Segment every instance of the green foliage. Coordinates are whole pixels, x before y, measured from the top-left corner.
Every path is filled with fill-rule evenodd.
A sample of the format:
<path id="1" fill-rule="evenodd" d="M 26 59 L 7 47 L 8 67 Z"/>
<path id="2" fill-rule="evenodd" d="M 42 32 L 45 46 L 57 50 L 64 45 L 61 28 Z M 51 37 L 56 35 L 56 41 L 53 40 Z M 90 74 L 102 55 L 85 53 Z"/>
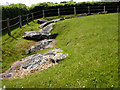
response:
<path id="1" fill-rule="evenodd" d="M 20 4 L 11 4 L 8 6 L 2 6 L 2 19 L 11 18 L 13 18 L 20 15 L 26 14 L 28 11 L 28 9 L 26 5 L 24 4 L 18 3 Z"/>

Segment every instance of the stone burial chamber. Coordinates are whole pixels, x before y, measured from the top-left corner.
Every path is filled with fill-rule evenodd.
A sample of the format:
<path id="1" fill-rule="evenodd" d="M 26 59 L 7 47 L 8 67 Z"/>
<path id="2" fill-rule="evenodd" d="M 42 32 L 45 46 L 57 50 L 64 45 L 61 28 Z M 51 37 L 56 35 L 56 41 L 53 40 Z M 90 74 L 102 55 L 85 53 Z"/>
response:
<path id="1" fill-rule="evenodd" d="M 49 68 L 53 66 L 58 64 L 58 62 L 66 58 L 68 55 L 67 53 L 60 53 L 64 50 L 58 49 L 60 48 L 57 48 L 50 50 L 46 53 L 42 54 L 39 54 L 39 53 L 31 55 L 16 62 L 11 66 L 11 68 L 4 73 L 2 75 L 3 79 L 7 79 L 19 77 L 22 77 L 32 73 L 39 72 L 40 72 Z"/>

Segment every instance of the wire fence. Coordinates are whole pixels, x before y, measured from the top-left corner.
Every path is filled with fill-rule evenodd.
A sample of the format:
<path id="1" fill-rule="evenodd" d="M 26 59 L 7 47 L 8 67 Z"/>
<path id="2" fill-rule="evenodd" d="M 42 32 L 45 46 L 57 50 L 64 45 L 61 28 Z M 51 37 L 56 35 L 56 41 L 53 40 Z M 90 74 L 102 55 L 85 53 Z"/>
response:
<path id="1" fill-rule="evenodd" d="M 15 27 L 13 26 L 19 25 L 20 27 L 21 29 L 22 27 L 22 23 L 27 23 L 29 26 L 29 22 L 31 19 L 34 23 L 34 19 L 41 18 L 50 17 L 48 16 L 53 16 L 68 15 L 73 14 L 77 15 L 75 14 L 88 13 L 96 13 L 104 11 L 108 11 L 110 13 L 115 13 L 115 12 L 119 13 L 119 6 L 89 6 L 81 7 L 83 6 L 79 7 L 81 6 L 77 7 L 73 7 L 63 8 L 47 9 L 39 11 L 34 12 L 24 15 L 20 15 L 16 17 L 10 19 L 8 18 L 4 20 L 0 20 L 0 23 L 2 23 L 2 29 L 1 29 L 2 31 L 7 29 L 8 31 L 8 35 L 12 36 L 11 35 L 10 28 Z"/>

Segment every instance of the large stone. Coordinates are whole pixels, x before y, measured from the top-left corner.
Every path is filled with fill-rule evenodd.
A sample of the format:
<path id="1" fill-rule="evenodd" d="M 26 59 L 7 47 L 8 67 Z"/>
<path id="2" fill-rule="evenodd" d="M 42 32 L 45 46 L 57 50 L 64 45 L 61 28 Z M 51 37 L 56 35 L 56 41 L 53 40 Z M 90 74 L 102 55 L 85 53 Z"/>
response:
<path id="1" fill-rule="evenodd" d="M 48 39 L 52 39 L 57 38 L 55 37 L 59 34 L 55 33 L 52 33 L 39 31 L 27 31 L 26 33 L 25 31 L 23 38 L 33 40 L 39 40 Z"/>
<path id="2" fill-rule="evenodd" d="M 58 18 L 60 19 L 56 19 L 49 21 L 48 21 L 40 25 L 39 28 L 42 28 L 46 26 L 51 23 L 54 23 L 65 19 L 63 18 Z"/>
<path id="3" fill-rule="evenodd" d="M 46 32 L 50 32 L 53 28 L 52 26 L 56 23 L 52 23 L 50 24 L 49 24 L 42 29 L 42 31 Z"/>
<path id="4" fill-rule="evenodd" d="M 64 19 L 69 19 L 74 17 L 72 16 L 67 16 L 69 17 L 64 17 Z"/>
<path id="5" fill-rule="evenodd" d="M 38 19 L 37 23 L 40 24 L 47 22 L 47 20 Z"/>
<path id="6" fill-rule="evenodd" d="M 19 77 L 22 75 L 28 75 L 25 73 L 29 73 L 34 70 L 40 66 L 42 68 L 38 68 L 42 70 L 39 71 L 46 69 L 47 69 L 53 65 L 50 64 L 55 63 L 57 63 L 61 60 L 65 59 L 68 55 L 67 53 L 59 53 L 57 52 L 62 52 L 62 50 L 58 48 L 51 50 L 46 53 L 42 54 L 34 54 L 20 60 L 13 64 L 13 66 L 7 71 L 3 74 L 3 78 L 5 79 L 6 78 L 11 78 L 16 76 Z"/>
<path id="7" fill-rule="evenodd" d="M 51 23 L 54 23 L 54 21 L 50 20 L 52 21 L 48 21 L 40 25 L 39 28 L 43 28 L 44 27 Z"/>
<path id="8" fill-rule="evenodd" d="M 59 19 L 50 20 L 55 22 L 54 23 L 65 19 L 63 18 L 59 18 Z"/>
<path id="9" fill-rule="evenodd" d="M 37 43 L 36 46 L 32 46 L 26 53 L 27 54 L 31 52 L 34 52 L 39 50 L 43 50 L 47 48 L 53 48 L 52 44 L 56 42 L 56 40 L 54 39 L 47 39 L 49 40 L 46 39 L 44 40 L 43 40 Z"/>
<path id="10" fill-rule="evenodd" d="M 85 13 L 83 14 L 78 15 L 75 17 L 80 17 L 87 16 L 89 15 Z"/>

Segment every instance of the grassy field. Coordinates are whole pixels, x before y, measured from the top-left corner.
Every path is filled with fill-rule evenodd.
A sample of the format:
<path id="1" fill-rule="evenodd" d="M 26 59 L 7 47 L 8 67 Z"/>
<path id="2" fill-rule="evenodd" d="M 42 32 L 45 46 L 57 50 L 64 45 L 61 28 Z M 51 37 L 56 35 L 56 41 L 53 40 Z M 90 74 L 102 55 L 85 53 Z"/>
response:
<path id="1" fill-rule="evenodd" d="M 56 66 L 39 73 L 35 74 L 22 78 L 15 79 L 11 80 L 7 80 L 3 81 L 2 85 L 4 85 L 8 88 L 23 88 L 21 87 L 28 88 L 113 88 L 111 87 L 117 88 L 118 86 L 118 15 L 119 14 L 115 13 L 114 14 L 98 15 L 94 15 L 85 17 L 69 19 L 62 21 L 56 23 L 52 32 L 59 33 L 58 37 L 56 38 L 57 42 L 55 49 L 56 48 L 60 48 L 64 50 L 64 52 L 68 53 L 69 55 L 66 59 L 62 61 Z M 25 55 L 25 50 L 26 50 L 31 47 L 30 46 L 34 45 L 35 41 L 22 39 L 22 37 L 21 37 L 25 31 L 35 30 L 39 30 L 38 25 L 39 24 L 35 23 L 31 22 L 29 26 L 25 25 L 22 29 L 18 28 L 12 31 L 12 33 L 15 38 L 9 38 L 8 35 L 3 33 L 2 47 L 3 55 L 3 59 L 2 63 L 3 67 L 3 71 L 8 69 L 13 62 L 24 57 L 28 56 L 29 55 Z M 34 53 L 41 53 L 46 51 L 48 50 L 43 50 L 45 51 L 40 51 Z"/>

